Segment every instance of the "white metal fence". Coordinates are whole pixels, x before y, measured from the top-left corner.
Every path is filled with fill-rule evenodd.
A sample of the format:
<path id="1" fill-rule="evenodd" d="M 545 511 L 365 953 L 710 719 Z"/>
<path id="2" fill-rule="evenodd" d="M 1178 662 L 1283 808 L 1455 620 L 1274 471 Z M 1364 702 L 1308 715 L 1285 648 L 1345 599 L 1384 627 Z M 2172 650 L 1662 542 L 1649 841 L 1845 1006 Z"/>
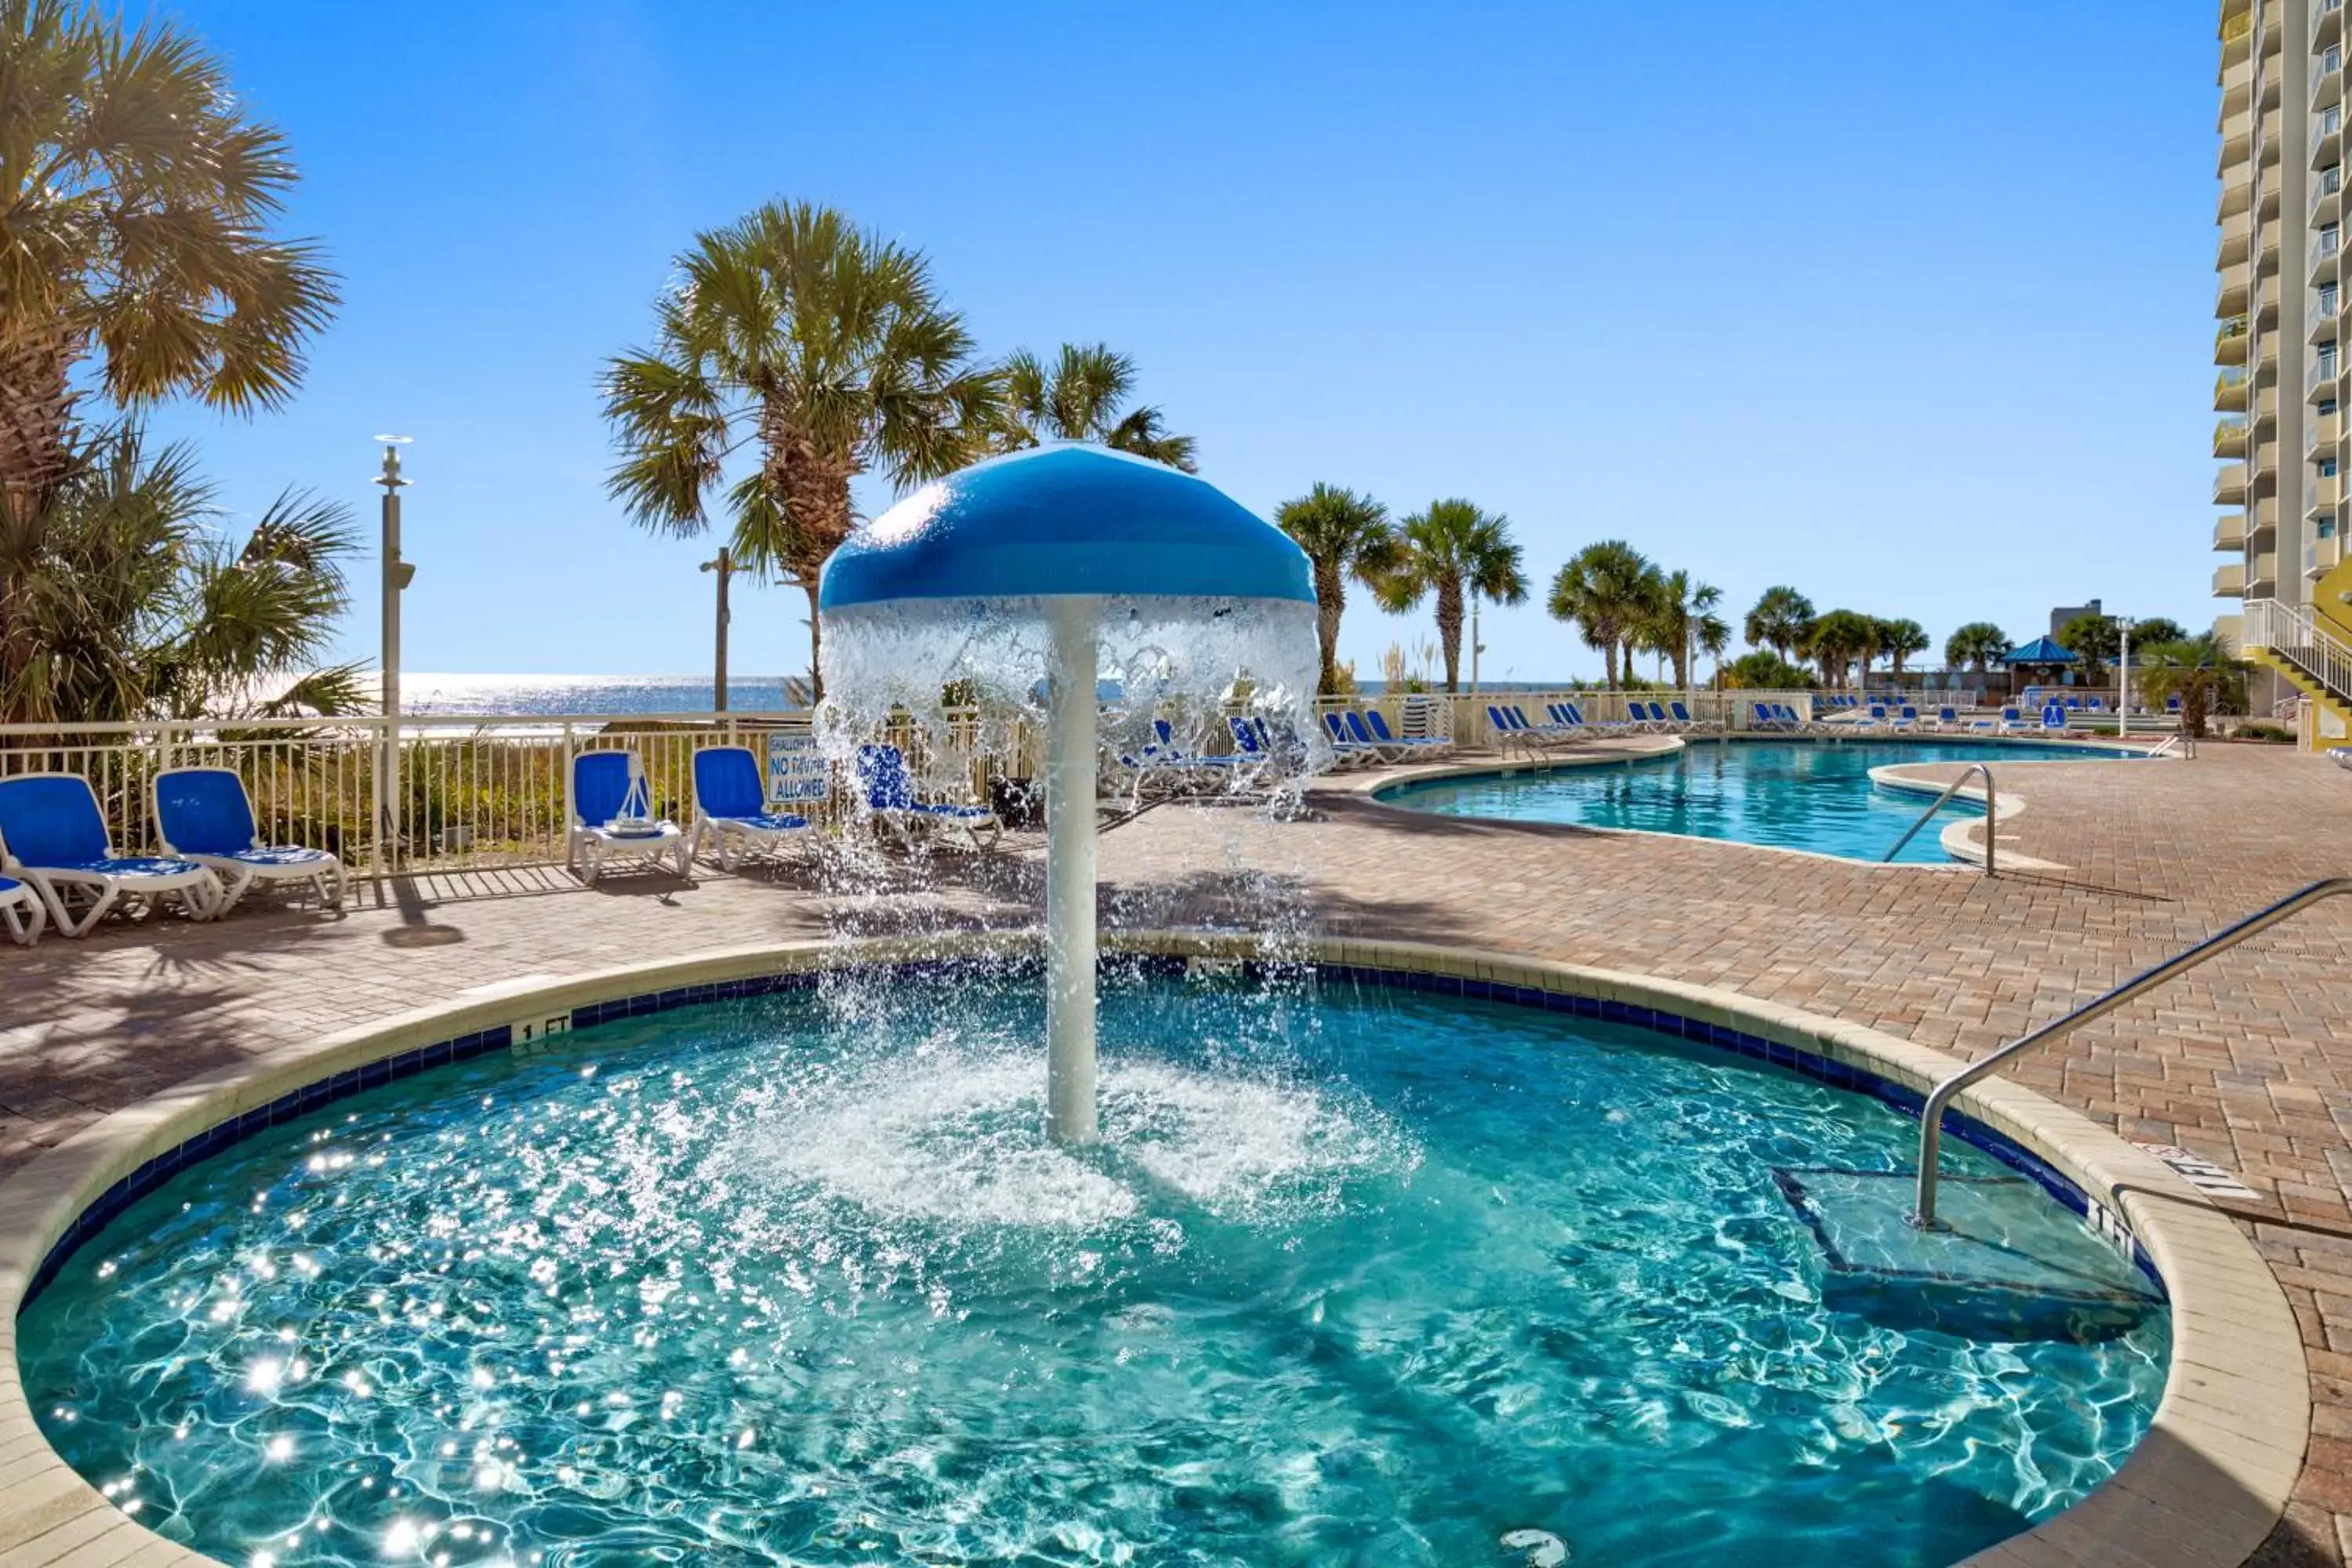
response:
<path id="1" fill-rule="evenodd" d="M 800 711 L 573 716 L 405 716 L 394 727 L 382 719 L 0 725 L 0 777 L 39 772 L 78 773 L 92 783 L 117 847 L 137 852 L 159 842 L 152 808 L 154 777 L 165 769 L 199 764 L 231 768 L 245 781 L 264 839 L 333 849 L 355 870 L 458 870 L 561 863 L 566 852 L 570 759 L 581 751 L 632 749 L 642 758 L 652 810 L 690 827 L 694 818 L 692 755 L 709 745 L 746 744 L 761 752 L 769 736 L 807 736 L 812 715 Z M 1638 693 L 1563 690 L 1401 694 L 1320 702 L 1319 710 L 1377 708 L 1399 736 L 1446 735 L 1468 749 L 1496 744 L 1488 706 L 1516 704 L 1542 723 L 1548 703 L 1570 700 L 1594 723 L 1623 721 L 1631 700 L 1682 701 L 1696 719 L 1747 730 L 1755 702 L 1785 703 L 1810 717 L 1816 692 L 1748 690 Z M 985 800 L 1001 776 L 1030 776 L 1034 738 L 1023 726 L 982 745 L 977 712 L 955 710 L 942 735 L 903 725 L 887 736 L 905 750 L 918 784 L 930 795 Z M 846 780 L 832 776 L 824 797 L 792 806 L 823 821 L 838 821 L 853 805 Z M 1148 742 L 1148 719 L 1129 715 L 1105 727 L 1106 752 Z M 1191 747 L 1223 750 L 1218 716 L 1205 712 L 1185 730 Z"/>

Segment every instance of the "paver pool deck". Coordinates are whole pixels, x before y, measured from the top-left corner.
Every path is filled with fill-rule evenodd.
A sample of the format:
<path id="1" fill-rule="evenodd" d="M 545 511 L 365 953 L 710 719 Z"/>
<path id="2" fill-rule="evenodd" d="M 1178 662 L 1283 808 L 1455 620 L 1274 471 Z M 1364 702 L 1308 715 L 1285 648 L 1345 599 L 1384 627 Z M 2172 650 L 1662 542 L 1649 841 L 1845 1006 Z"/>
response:
<path id="1" fill-rule="evenodd" d="M 1309 819 L 1277 823 L 1239 807 L 1160 807 L 1106 836 L 1100 858 L 1105 920 L 1126 927 L 1212 925 L 1458 944 L 1662 976 L 1831 1015 L 1966 1057 L 1980 1056 L 2307 880 L 2352 871 L 2352 775 L 2280 748 L 2209 744 L 2195 762 L 1996 763 L 2001 795 L 2025 806 L 2000 826 L 2001 849 L 2063 868 L 1985 878 L 1963 868 L 1874 867 L 1720 842 L 1416 815 L 1369 801 L 1345 778 L 1316 789 Z M 207 927 L 166 919 L 0 954 L 0 1171 L 11 1169 L 104 1114 L 238 1058 L 520 976 L 553 977 L 674 952 L 835 932 L 1034 924 L 1042 903 L 1042 837 L 1020 834 L 986 859 L 940 857 L 935 889 L 911 875 L 809 871 L 613 878 L 591 891 L 546 868 L 361 884 L 348 917 L 255 908 Z M 2254 1563 L 2344 1563 L 2352 1552 L 2352 900 L 2336 900 L 2266 934 L 2013 1069 L 2011 1078 L 2139 1142 L 2178 1144 L 2235 1173 L 2254 1196 L 2222 1202 L 2271 1264 L 2298 1318 L 2312 1369 L 2313 1427 L 2295 1500 Z"/>

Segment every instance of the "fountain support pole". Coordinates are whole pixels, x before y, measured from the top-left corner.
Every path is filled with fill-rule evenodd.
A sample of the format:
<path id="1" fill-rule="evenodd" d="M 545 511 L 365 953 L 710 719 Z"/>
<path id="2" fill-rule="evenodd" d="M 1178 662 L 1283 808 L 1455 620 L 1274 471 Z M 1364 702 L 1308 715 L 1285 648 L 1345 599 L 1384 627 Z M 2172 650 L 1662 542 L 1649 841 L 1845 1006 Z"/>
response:
<path id="1" fill-rule="evenodd" d="M 1047 1131 L 1053 1142 L 1089 1145 L 1098 1139 L 1097 1100 L 1097 977 L 1096 795 L 1097 763 L 1097 600 L 1086 595 L 1050 600 L 1052 647 L 1048 686 L 1047 765 L 1047 959 L 1048 1008 Z"/>

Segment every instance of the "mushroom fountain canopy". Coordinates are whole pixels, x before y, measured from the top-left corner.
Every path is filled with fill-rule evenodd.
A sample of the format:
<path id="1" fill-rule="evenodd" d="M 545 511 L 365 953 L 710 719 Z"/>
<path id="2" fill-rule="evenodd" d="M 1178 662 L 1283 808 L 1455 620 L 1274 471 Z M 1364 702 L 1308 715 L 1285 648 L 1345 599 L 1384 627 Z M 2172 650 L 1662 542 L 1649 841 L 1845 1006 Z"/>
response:
<path id="1" fill-rule="evenodd" d="M 831 717 L 865 729 L 897 706 L 921 719 L 937 715 L 950 685 L 998 710 L 1040 710 L 1056 626 L 1091 626 L 1100 679 L 1118 683 L 1120 709 L 1145 717 L 1171 705 L 1221 698 L 1245 674 L 1253 707 L 1289 711 L 1303 735 L 1316 673 L 1315 603 L 1307 558 L 1290 539 L 1208 483 L 1174 468 L 1098 447 L 1063 443 L 985 461 L 924 486 L 855 531 L 828 562 L 821 581 L 822 668 Z"/>

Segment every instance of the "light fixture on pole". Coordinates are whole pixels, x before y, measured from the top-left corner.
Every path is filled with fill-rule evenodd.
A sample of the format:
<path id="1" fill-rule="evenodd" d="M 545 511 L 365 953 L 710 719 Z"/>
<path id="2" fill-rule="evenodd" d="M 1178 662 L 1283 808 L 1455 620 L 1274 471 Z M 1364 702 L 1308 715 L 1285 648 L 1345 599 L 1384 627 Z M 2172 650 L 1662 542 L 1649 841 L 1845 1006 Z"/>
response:
<path id="1" fill-rule="evenodd" d="M 388 866 L 399 836 L 396 795 L 401 698 L 401 594 L 414 578 L 415 567 L 401 558 L 401 490 L 410 482 L 402 477 L 399 448 L 414 440 L 405 435 L 385 434 L 373 438 L 383 447 L 383 467 L 373 482 L 383 488 L 381 510 L 381 709 L 383 722 L 378 748 L 378 862 Z"/>
<path id="2" fill-rule="evenodd" d="M 2129 660 L 2130 637 L 2135 626 L 2133 616 L 2118 616 L 2116 619 L 2119 635 L 2119 650 L 2117 678 L 2117 738 L 2122 741 L 2127 735 L 2130 709 L 2129 700 Z"/>
<path id="3" fill-rule="evenodd" d="M 1471 677 L 1471 692 L 1475 697 L 1479 691 L 1479 676 L 1480 656 L 1484 649 L 1479 637 L 1478 595 L 1475 588 L 1469 594 L 1470 623 L 1470 647 L 1472 663 Z"/>
<path id="4" fill-rule="evenodd" d="M 738 568 L 733 562 L 730 547 L 720 546 L 715 559 L 700 563 L 699 571 L 716 574 L 716 615 L 714 679 L 714 711 L 722 712 L 728 710 L 730 625 L 731 618 L 729 595 L 730 578 Z"/>

